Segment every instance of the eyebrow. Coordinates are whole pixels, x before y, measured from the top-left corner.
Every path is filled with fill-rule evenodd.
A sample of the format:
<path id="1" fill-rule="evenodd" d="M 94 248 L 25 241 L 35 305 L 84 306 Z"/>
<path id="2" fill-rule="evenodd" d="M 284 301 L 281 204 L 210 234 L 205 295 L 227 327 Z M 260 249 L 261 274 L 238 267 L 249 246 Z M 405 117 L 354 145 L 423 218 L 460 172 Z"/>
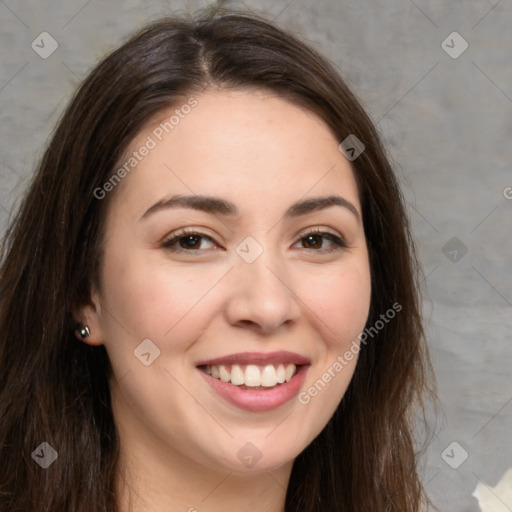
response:
<path id="1" fill-rule="evenodd" d="M 239 211 L 234 203 L 217 197 L 198 195 L 185 196 L 181 195 L 176 195 L 166 199 L 162 199 L 150 207 L 142 216 L 140 220 L 147 218 L 157 212 L 172 208 L 187 208 L 225 216 L 235 217 L 239 215 Z M 359 223 L 361 221 L 361 217 L 358 211 L 352 203 L 343 197 L 336 195 L 322 197 L 317 197 L 301 200 L 291 205 L 284 215 L 285 218 L 294 218 L 305 215 L 334 206 L 338 206 L 349 210 L 356 218 Z"/>

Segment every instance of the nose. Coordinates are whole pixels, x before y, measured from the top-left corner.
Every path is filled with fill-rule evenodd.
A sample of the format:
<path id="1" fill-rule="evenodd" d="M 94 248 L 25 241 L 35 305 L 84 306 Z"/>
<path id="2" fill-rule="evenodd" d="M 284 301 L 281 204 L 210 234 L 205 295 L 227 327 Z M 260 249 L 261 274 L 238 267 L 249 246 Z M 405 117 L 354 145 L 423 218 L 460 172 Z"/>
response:
<path id="1" fill-rule="evenodd" d="M 231 325 L 249 327 L 260 333 L 267 334 L 275 331 L 285 324 L 292 324 L 299 318 L 300 312 L 299 304 L 300 300 L 293 288 L 291 273 L 286 269 L 284 264 L 265 250 L 254 262 L 248 263 L 240 258 L 236 263 L 231 275 L 232 283 L 227 306 L 225 310 L 227 319 Z"/>

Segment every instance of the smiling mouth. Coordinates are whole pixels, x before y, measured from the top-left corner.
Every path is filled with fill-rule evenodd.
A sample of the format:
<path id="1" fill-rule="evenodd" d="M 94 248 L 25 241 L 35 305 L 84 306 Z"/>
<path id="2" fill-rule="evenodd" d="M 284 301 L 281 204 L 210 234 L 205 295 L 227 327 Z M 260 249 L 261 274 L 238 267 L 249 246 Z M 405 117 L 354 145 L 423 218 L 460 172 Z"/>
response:
<path id="1" fill-rule="evenodd" d="M 279 364 L 270 364 L 262 366 L 253 364 L 243 365 L 234 364 L 230 365 L 203 365 L 198 367 L 200 370 L 214 378 L 226 383 L 230 383 L 242 389 L 253 390 L 259 390 L 272 389 L 290 381 L 302 365 L 296 365 L 293 363 L 281 363 Z"/>

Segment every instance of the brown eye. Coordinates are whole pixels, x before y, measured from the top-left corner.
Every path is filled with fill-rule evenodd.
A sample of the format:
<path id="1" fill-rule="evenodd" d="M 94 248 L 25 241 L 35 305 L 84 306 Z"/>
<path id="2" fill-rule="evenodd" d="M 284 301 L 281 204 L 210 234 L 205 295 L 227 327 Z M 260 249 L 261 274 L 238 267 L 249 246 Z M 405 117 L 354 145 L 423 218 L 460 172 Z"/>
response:
<path id="1" fill-rule="evenodd" d="M 178 238 L 179 245 L 183 248 L 188 248 L 197 249 L 200 244 L 200 241 L 198 245 L 198 239 L 199 241 L 201 237 L 197 235 L 186 235 L 188 236 Z"/>
<path id="2" fill-rule="evenodd" d="M 303 242 L 304 240 L 308 246 L 307 248 L 320 249 L 321 249 L 322 243 L 322 238 L 324 238 L 320 235 L 314 234 L 315 235 L 312 234 L 302 238 Z"/>
<path id="3" fill-rule="evenodd" d="M 210 242 L 214 242 L 212 238 L 203 233 L 192 231 L 182 231 L 162 243 L 162 247 L 172 251 L 179 251 L 181 250 L 191 252 L 200 250 L 201 242 L 204 239 Z"/>
<path id="4" fill-rule="evenodd" d="M 342 249 L 347 247 L 344 241 L 339 237 L 331 233 L 318 230 L 313 230 L 302 235 L 301 240 L 304 249 L 311 249 L 315 252 L 322 253 L 326 253 Z M 331 242 L 331 246 L 322 249 L 323 239 L 327 239 Z"/>

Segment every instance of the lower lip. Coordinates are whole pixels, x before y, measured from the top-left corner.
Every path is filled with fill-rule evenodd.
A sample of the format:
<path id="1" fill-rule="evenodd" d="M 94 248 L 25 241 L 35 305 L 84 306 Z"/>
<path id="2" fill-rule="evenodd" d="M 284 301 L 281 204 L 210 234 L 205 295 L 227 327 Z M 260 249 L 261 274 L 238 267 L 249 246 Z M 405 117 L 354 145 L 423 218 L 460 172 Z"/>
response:
<path id="1" fill-rule="evenodd" d="M 198 370 L 212 388 L 215 391 L 228 402 L 237 407 L 248 411 L 255 412 L 267 411 L 277 408 L 286 403 L 296 396 L 303 384 L 309 365 L 302 365 L 289 382 L 285 382 L 267 390 L 246 390 L 230 383 L 226 383 L 207 374 L 201 370 Z"/>

